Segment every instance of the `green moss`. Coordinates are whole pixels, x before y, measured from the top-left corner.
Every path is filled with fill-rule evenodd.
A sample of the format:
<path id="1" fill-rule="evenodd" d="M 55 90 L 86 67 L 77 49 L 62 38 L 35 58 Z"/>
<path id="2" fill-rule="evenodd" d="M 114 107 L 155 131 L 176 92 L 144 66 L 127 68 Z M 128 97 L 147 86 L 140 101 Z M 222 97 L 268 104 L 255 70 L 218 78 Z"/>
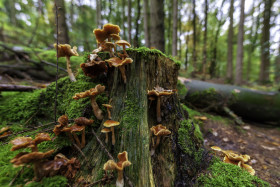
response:
<path id="1" fill-rule="evenodd" d="M 219 160 L 215 159 L 212 165 L 208 168 L 209 173 L 208 171 L 206 174 L 202 174 L 198 179 L 197 177 L 196 186 L 212 186 L 244 186 L 249 187 L 260 186 L 269 186 L 269 184 L 255 176 L 250 175 L 247 171 L 240 169 L 238 166 L 231 164 L 224 163 Z"/>
<path id="2" fill-rule="evenodd" d="M 184 84 L 180 83 L 182 82 L 178 80 L 177 85 L 178 94 L 180 99 L 184 99 L 187 93 L 187 89 Z"/>
<path id="3" fill-rule="evenodd" d="M 40 182 L 34 182 L 30 183 L 27 185 L 24 186 L 27 187 L 63 187 L 68 185 L 67 179 L 65 177 L 61 176 L 53 176 L 55 177 L 42 178 L 44 179 Z"/>

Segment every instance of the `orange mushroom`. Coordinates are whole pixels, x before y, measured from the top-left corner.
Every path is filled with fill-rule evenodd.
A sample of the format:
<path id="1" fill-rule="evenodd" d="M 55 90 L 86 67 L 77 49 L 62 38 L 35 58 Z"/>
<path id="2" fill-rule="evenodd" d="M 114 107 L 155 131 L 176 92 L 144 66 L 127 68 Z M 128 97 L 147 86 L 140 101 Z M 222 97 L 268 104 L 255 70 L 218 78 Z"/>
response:
<path id="1" fill-rule="evenodd" d="M 109 140 L 108 135 L 108 133 L 112 131 L 108 128 L 104 128 L 100 131 L 103 133 L 105 133 L 106 137 L 105 141 L 106 145 L 108 142 L 108 138 Z"/>
<path id="2" fill-rule="evenodd" d="M 131 47 L 131 46 L 127 41 L 123 40 L 120 40 L 116 41 L 116 44 L 123 47 L 123 51 L 124 55 L 128 56 L 126 51 L 125 48 L 126 46 Z"/>
<path id="3" fill-rule="evenodd" d="M 126 151 L 123 152 L 118 154 L 119 163 L 118 161 L 116 164 L 116 162 L 112 160 L 108 160 L 105 164 L 104 163 L 103 170 L 107 171 L 110 170 L 117 170 L 118 174 L 118 177 L 116 182 L 116 186 L 118 187 L 122 187 L 124 186 L 123 171 L 124 168 L 130 166 L 131 164 L 131 163 L 128 159 L 128 155 Z"/>
<path id="4" fill-rule="evenodd" d="M 112 135 L 112 145 L 115 145 L 115 140 L 114 127 L 119 125 L 120 123 L 118 121 L 108 120 L 106 121 L 105 121 L 103 125 L 106 127 L 111 129 Z"/>
<path id="5" fill-rule="evenodd" d="M 80 117 L 74 120 L 75 124 L 79 125 L 77 126 L 82 126 L 86 127 L 87 126 L 93 124 L 94 120 L 88 119 L 84 117 Z M 85 137 L 85 128 L 82 130 L 82 135 L 81 148 L 82 148 L 84 147 L 86 142 Z"/>
<path id="6" fill-rule="evenodd" d="M 90 53 L 89 58 L 86 63 L 82 63 L 80 66 L 82 69 L 85 75 L 91 77 L 91 78 L 95 78 L 99 75 L 103 73 L 106 73 L 108 68 L 105 61 L 102 61 L 100 57 L 99 58 L 97 54 L 91 54 Z"/>
<path id="7" fill-rule="evenodd" d="M 123 60 L 117 57 L 113 57 L 107 60 L 104 61 L 108 62 L 110 67 L 115 66 L 113 67 L 118 67 L 121 73 L 122 77 L 124 81 L 125 84 L 127 81 L 126 75 L 125 72 L 125 66 L 126 64 L 130 64 L 134 61 L 130 58 L 127 58 L 123 59 Z"/>
<path id="8" fill-rule="evenodd" d="M 156 144 L 154 148 L 155 150 L 156 148 L 159 144 L 160 142 L 161 136 L 163 136 L 171 134 L 171 130 L 170 132 L 166 127 L 161 124 L 156 125 L 158 126 L 154 126 L 151 128 L 150 129 L 157 138 L 156 139 Z"/>
<path id="9" fill-rule="evenodd" d="M 58 58 L 62 57 L 66 57 L 67 67 L 67 71 L 71 81 L 74 82 L 76 81 L 75 77 L 72 71 L 71 66 L 70 57 L 73 56 L 79 56 L 79 54 L 77 52 L 77 48 L 75 45 L 71 50 L 71 46 L 68 44 L 59 44 L 57 47 L 57 44 L 54 44 L 54 46 L 58 51 L 57 56 Z"/>
<path id="10" fill-rule="evenodd" d="M 101 104 L 105 107 L 106 107 L 108 115 L 108 119 L 112 120 L 111 119 L 111 113 L 110 109 L 114 108 L 111 106 L 113 105 L 107 104 Z"/>
<path id="11" fill-rule="evenodd" d="M 92 109 L 93 107 L 93 112 L 96 117 L 98 120 L 102 120 L 103 119 L 102 110 L 101 110 L 96 102 L 96 96 L 104 92 L 105 90 L 105 86 L 102 86 L 99 84 L 94 87 L 96 88 L 93 88 L 84 92 L 78 93 L 76 93 L 72 98 L 77 100 L 81 98 L 90 97 L 91 103 Z"/>

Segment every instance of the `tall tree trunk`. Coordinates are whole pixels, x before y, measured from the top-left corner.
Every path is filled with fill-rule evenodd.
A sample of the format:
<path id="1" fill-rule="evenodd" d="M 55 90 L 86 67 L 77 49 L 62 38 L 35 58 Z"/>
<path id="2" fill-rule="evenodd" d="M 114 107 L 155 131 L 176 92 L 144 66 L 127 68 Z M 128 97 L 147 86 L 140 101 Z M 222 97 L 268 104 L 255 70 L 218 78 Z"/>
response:
<path id="1" fill-rule="evenodd" d="M 143 0 L 143 4 L 144 16 L 144 29 L 145 45 L 147 47 L 151 47 L 151 43 L 150 39 L 151 41 L 150 34 L 150 13 L 149 4 L 149 0 Z"/>
<path id="2" fill-rule="evenodd" d="M 229 83 L 232 83 L 233 81 L 233 38 L 234 34 L 233 27 L 233 22 L 234 4 L 234 0 L 231 0 L 230 3 L 230 10 L 229 14 L 230 20 L 228 31 L 228 36 L 227 41 L 228 39 L 227 57 L 227 71 L 226 78 Z"/>
<path id="3" fill-rule="evenodd" d="M 277 43 L 279 43 L 278 50 L 278 55 L 276 59 L 275 60 L 275 75 L 274 79 L 277 84 L 279 84 L 280 82 L 280 41 Z"/>
<path id="4" fill-rule="evenodd" d="M 111 21 L 111 17 L 113 10 L 112 6 L 113 4 L 113 0 L 109 0 L 109 10 L 108 19 L 107 17 L 109 24 Z"/>
<path id="5" fill-rule="evenodd" d="M 244 19 L 245 21 L 244 10 L 245 0 L 240 0 L 240 17 L 239 26 L 238 35 L 237 52 L 236 70 L 235 79 L 235 84 L 240 85 L 242 84 L 242 79 L 243 69 L 242 71 L 243 65 L 243 49 L 244 31 Z"/>
<path id="6" fill-rule="evenodd" d="M 173 25 L 172 40 L 172 56 L 177 56 L 177 43 L 178 39 L 177 38 L 178 22 L 178 0 L 173 0 L 173 10 L 172 14 L 173 20 Z"/>
<path id="7" fill-rule="evenodd" d="M 131 8 L 132 8 L 131 4 L 131 0 L 128 0 L 128 22 L 127 20 L 128 24 L 128 42 L 131 43 L 132 41 L 131 28 L 132 26 L 131 27 L 132 20 L 131 15 L 132 17 L 131 12 Z"/>
<path id="8" fill-rule="evenodd" d="M 182 10 L 183 5 L 182 0 L 179 0 L 179 15 L 178 19 L 179 35 L 179 41 L 178 39 L 179 45 L 179 60 L 182 60 L 182 40 L 181 42 L 180 38 L 182 34 L 182 16 L 180 10 Z"/>
<path id="9" fill-rule="evenodd" d="M 185 70 L 187 70 L 188 65 L 189 61 L 188 57 L 189 49 L 188 51 L 189 45 L 188 47 L 189 39 L 189 33 L 188 35 L 187 33 L 186 40 L 186 44 L 185 59 Z M 188 31 L 186 32 L 188 33 Z"/>
<path id="10" fill-rule="evenodd" d="M 163 52 L 165 52 L 165 46 L 164 29 L 165 31 L 164 22 L 164 0 L 151 0 L 151 38 L 152 42 L 151 45 L 157 49 Z"/>
<path id="11" fill-rule="evenodd" d="M 140 46 L 139 43 L 140 42 L 139 39 L 139 35 L 138 37 L 139 33 L 139 26 L 138 22 L 140 21 L 141 11 L 141 9 L 140 0 L 137 0 L 137 16 L 135 20 L 135 26 L 136 26 L 135 30 L 134 43 L 134 47 L 138 47 Z"/>
<path id="12" fill-rule="evenodd" d="M 127 40 L 126 29 L 126 24 L 125 26 L 126 20 L 126 11 L 127 13 L 126 8 L 126 0 L 122 0 L 122 24 L 123 36 L 124 40 Z"/>
<path id="13" fill-rule="evenodd" d="M 205 8 L 204 12 L 205 16 L 204 25 L 204 36 L 203 57 L 203 79 L 205 79 L 206 70 L 207 56 L 207 25 L 208 21 L 207 23 L 208 19 L 207 21 L 208 15 L 208 0 L 205 0 Z"/>
<path id="14" fill-rule="evenodd" d="M 192 56 L 194 71 L 196 71 L 196 65 L 197 67 L 196 62 L 196 10 L 195 12 L 196 4 L 196 0 L 193 0 L 193 22 L 192 20 L 193 28 L 193 49 Z"/>
<path id="15" fill-rule="evenodd" d="M 70 5 L 70 21 L 71 27 L 73 27 L 74 21 L 74 2 L 75 1 L 71 0 Z"/>
<path id="16" fill-rule="evenodd" d="M 166 54 L 171 55 L 172 53 L 172 10 L 173 4 L 172 0 L 167 0 L 168 3 L 165 4 L 168 4 L 168 8 L 167 21 L 167 49 Z"/>
<path id="17" fill-rule="evenodd" d="M 102 27 L 101 20 L 101 4 L 100 0 L 96 0 L 96 24 L 98 28 L 101 28 Z"/>
<path id="18" fill-rule="evenodd" d="M 265 4 L 263 16 L 263 26 L 262 30 L 261 47 L 261 59 L 260 74 L 259 79 L 261 83 L 265 83 L 269 81 L 269 77 L 270 59 L 270 36 L 270 30 L 271 24 L 270 26 L 271 9 L 273 2 L 273 0 L 267 0 L 264 2 Z"/>
<path id="19" fill-rule="evenodd" d="M 66 12 L 65 7 L 64 0 L 55 0 L 55 2 L 58 8 L 58 23 L 55 24 L 58 24 L 58 42 L 62 44 L 64 44 L 69 43 L 68 28 L 68 27 L 66 23 Z"/>

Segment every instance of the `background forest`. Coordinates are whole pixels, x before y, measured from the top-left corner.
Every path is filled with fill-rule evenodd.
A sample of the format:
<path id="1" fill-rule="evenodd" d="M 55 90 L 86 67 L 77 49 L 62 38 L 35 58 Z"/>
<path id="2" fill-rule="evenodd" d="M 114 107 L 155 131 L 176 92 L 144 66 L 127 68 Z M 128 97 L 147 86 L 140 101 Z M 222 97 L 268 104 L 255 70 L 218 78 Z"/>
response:
<path id="1" fill-rule="evenodd" d="M 219 78 L 229 83 L 242 84 L 255 82 L 264 83 L 279 82 L 280 78 L 280 14 L 280 2 L 275 0 L 246 0 L 198 0 L 167 0 L 163 1 L 149 0 L 109 0 L 105 1 L 97 0 L 55 0 L 59 8 L 59 42 L 77 46 L 79 53 L 92 50 L 96 45 L 96 41 L 91 31 L 95 28 L 101 28 L 104 23 L 111 23 L 120 25 L 123 38 L 131 43 L 133 47 L 145 46 L 158 49 L 169 55 L 173 56 L 182 63 L 182 70 L 181 75 L 197 77 L 202 79 Z M 0 39 L 2 43 L 8 43 L 36 48 L 51 49 L 56 39 L 55 27 L 54 1 L 46 0 L 1 0 L 0 5 Z"/>

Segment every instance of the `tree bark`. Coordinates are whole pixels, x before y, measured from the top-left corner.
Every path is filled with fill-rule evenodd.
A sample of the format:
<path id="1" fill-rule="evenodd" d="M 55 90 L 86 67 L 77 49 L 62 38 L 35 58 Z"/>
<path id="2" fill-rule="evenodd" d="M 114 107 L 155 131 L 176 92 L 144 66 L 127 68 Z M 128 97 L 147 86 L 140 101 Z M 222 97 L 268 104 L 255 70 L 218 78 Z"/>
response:
<path id="1" fill-rule="evenodd" d="M 131 25 L 132 21 L 131 16 L 131 8 L 132 8 L 131 4 L 131 0 L 128 0 L 128 18 L 127 16 L 128 20 L 127 18 L 128 22 L 128 42 L 131 43 L 132 42 L 131 29 Z"/>
<path id="2" fill-rule="evenodd" d="M 193 22 L 192 20 L 193 28 L 193 49 L 192 56 L 194 71 L 196 71 L 196 67 L 197 69 L 196 64 L 196 10 L 195 12 L 196 4 L 196 0 L 193 0 Z"/>
<path id="3" fill-rule="evenodd" d="M 137 16 L 135 20 L 135 26 L 136 24 L 135 29 L 135 33 L 134 40 L 133 44 L 134 42 L 134 47 L 138 47 L 140 46 L 139 44 L 140 42 L 138 34 L 139 36 L 139 26 L 138 22 L 140 21 L 141 11 L 141 9 L 140 0 L 137 0 Z"/>
<path id="4" fill-rule="evenodd" d="M 224 115 L 224 111 L 223 107 L 226 106 L 232 110 L 237 115 L 247 119 L 252 120 L 259 122 L 273 122 L 278 125 L 280 125 L 280 92 L 270 92 L 258 91 L 256 90 L 229 85 L 216 84 L 195 80 L 180 78 L 178 79 L 187 87 L 188 93 L 182 101 L 187 104 L 203 110 L 214 111 Z"/>
<path id="5" fill-rule="evenodd" d="M 234 0 L 231 0 L 230 3 L 230 10 L 229 14 L 230 20 L 228 31 L 228 41 L 227 58 L 227 71 L 226 78 L 229 83 L 232 83 L 233 81 L 233 37 L 234 33 L 233 28 L 233 22 L 234 4 Z"/>
<path id="6" fill-rule="evenodd" d="M 205 16 L 204 25 L 204 34 L 203 49 L 203 68 L 202 66 L 203 70 L 202 68 L 203 72 L 202 70 L 203 74 L 203 79 L 205 79 L 206 70 L 207 56 L 207 25 L 208 21 L 207 23 L 208 13 L 208 0 L 205 0 L 205 8 L 204 12 Z"/>
<path id="7" fill-rule="evenodd" d="M 239 26 L 238 35 L 237 52 L 236 70 L 235 79 L 235 83 L 236 85 L 240 85 L 242 84 L 243 70 L 242 71 L 243 65 L 243 49 L 244 31 L 244 19 L 245 21 L 244 10 L 245 0 L 240 0 L 240 17 Z"/>
<path id="8" fill-rule="evenodd" d="M 275 83 L 279 83 L 280 81 L 280 40 L 279 42 L 278 51 L 278 55 L 275 60 L 275 78 L 274 76 Z"/>
<path id="9" fill-rule="evenodd" d="M 262 30 L 261 47 L 261 57 L 260 74 L 259 79 L 261 83 L 265 83 L 269 81 L 270 69 L 269 71 L 270 65 L 270 40 L 270 30 L 271 24 L 270 26 L 271 9 L 273 2 L 273 0 L 268 0 L 264 2 L 265 4 L 263 16 L 263 26 Z"/>
<path id="10" fill-rule="evenodd" d="M 58 24 L 58 34 L 57 38 L 59 43 L 64 44 L 69 44 L 70 39 L 69 38 L 68 31 L 68 27 L 66 21 L 66 13 L 64 0 L 55 0 L 56 6 L 57 4 L 58 9 L 57 14 L 58 12 L 58 23 L 55 24 Z"/>
<path id="11" fill-rule="evenodd" d="M 157 49 L 163 52 L 165 52 L 165 46 L 164 29 L 165 31 L 164 24 L 164 0 L 151 0 L 151 23 L 151 38 L 152 42 L 151 45 Z"/>
<path id="12" fill-rule="evenodd" d="M 150 13 L 149 4 L 149 0 L 143 0 L 143 4 L 144 16 L 144 30 L 145 36 L 144 34 L 145 40 L 145 46 L 149 48 L 151 47 L 150 29 Z"/>
<path id="13" fill-rule="evenodd" d="M 178 39 L 177 38 L 178 22 L 178 0 L 173 0 L 173 10 L 172 14 L 173 20 L 173 25 L 172 40 L 172 56 L 177 56 L 177 43 Z"/>
<path id="14" fill-rule="evenodd" d="M 122 26 L 123 30 L 122 28 L 123 32 L 122 36 L 123 35 L 124 40 L 127 40 L 126 29 L 126 24 L 125 26 L 126 20 L 126 0 L 122 0 Z"/>
<path id="15" fill-rule="evenodd" d="M 185 70 L 187 70 L 188 65 L 189 61 L 188 57 L 189 49 L 188 51 L 189 45 L 188 47 L 189 39 L 189 34 L 187 34 L 186 39 L 186 45 L 185 58 Z"/>
<path id="16" fill-rule="evenodd" d="M 98 28 L 101 28 L 102 27 L 101 18 L 102 20 L 101 15 L 101 4 L 100 0 L 96 0 L 96 24 Z"/>
<path id="17" fill-rule="evenodd" d="M 112 101 L 113 110 L 112 111 L 112 119 L 120 122 L 120 126 L 115 128 L 116 141 L 115 146 L 107 145 L 108 151 L 111 147 L 111 153 L 115 159 L 119 152 L 128 151 L 128 160 L 133 164 L 125 169 L 125 174 L 134 186 L 174 186 L 175 183 L 184 182 L 191 185 L 191 178 L 197 174 L 195 171 L 190 174 L 186 171 L 188 169 L 193 171 L 192 164 L 187 163 L 196 162 L 179 148 L 178 139 L 178 131 L 182 119 L 184 118 L 177 94 L 161 98 L 161 123 L 171 131 L 171 135 L 161 138 L 161 142 L 152 156 L 151 152 L 153 148 L 152 139 L 155 141 L 155 137 L 150 131 L 151 127 L 157 125 L 156 112 L 156 102 L 148 100 L 147 94 L 147 90 L 151 90 L 157 85 L 167 89 L 176 89 L 179 66 L 169 59 L 158 53 L 154 54 L 147 52 L 143 53 L 136 50 L 131 50 L 127 52 L 134 62 L 126 67 L 127 83 L 124 84 L 118 69 L 108 70 L 108 80 L 106 87 L 109 96 Z M 94 167 L 91 173 L 91 177 L 92 181 L 98 180 L 98 173 L 102 172 L 104 163 L 109 159 L 106 154 L 103 154 L 100 144 L 93 137 L 85 147 L 84 152 L 87 156 L 90 163 L 94 163 Z M 101 126 L 97 134 L 104 143 L 105 135 L 100 134 Z M 194 134 L 190 128 L 190 137 L 194 138 Z M 181 181 L 185 178 L 179 178 L 188 175 L 188 180 Z M 186 156 L 184 160 L 180 161 L 182 156 Z M 202 145 L 198 142 L 192 145 Z M 181 163 L 187 166 L 181 168 Z M 194 147 L 194 153 L 197 148 L 202 146 Z"/>

